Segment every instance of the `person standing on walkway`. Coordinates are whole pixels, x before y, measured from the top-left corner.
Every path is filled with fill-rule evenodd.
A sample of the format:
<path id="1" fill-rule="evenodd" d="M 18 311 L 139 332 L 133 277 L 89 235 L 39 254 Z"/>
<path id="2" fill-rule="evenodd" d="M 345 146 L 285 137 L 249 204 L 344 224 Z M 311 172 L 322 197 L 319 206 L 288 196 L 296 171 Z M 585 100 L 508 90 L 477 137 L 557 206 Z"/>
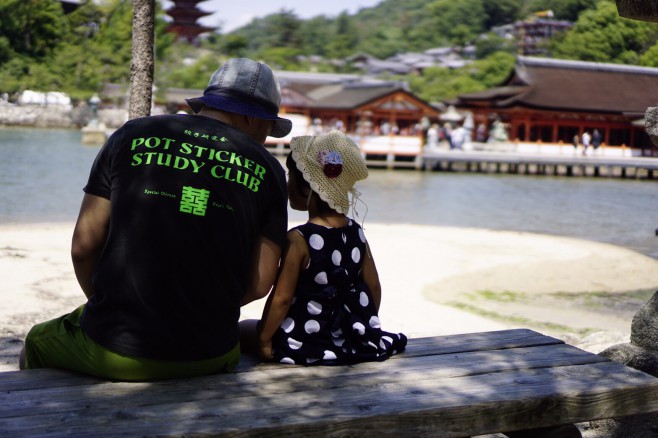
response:
<path id="1" fill-rule="evenodd" d="M 590 145 L 591 136 L 590 135 L 588 131 L 584 131 L 582 135 L 583 155 L 587 155 L 587 151 Z"/>
<path id="2" fill-rule="evenodd" d="M 596 154 L 602 142 L 602 137 L 598 129 L 594 129 L 592 136 L 591 142 L 593 149 L 594 153 Z"/>
<path id="3" fill-rule="evenodd" d="M 239 325 L 240 306 L 267 295 L 275 279 L 287 229 L 287 194 L 285 173 L 279 161 L 262 146 L 268 136 L 283 137 L 291 131 L 292 121 L 279 117 L 280 85 L 268 65 L 244 58 L 227 60 L 211 77 L 202 97 L 187 100 L 194 113 L 144 117 L 128 121 L 105 142 L 92 167 L 72 239 L 71 252 L 75 273 L 88 302 L 71 313 L 35 326 L 29 331 L 21 357 L 21 369 L 42 368 L 63 368 L 114 380 L 151 380 L 209 374 L 233 369 L 240 358 Z"/>
<path id="4" fill-rule="evenodd" d="M 574 154 L 577 153 L 579 144 L 579 138 L 578 134 L 573 135 L 572 144 L 574 148 Z"/>

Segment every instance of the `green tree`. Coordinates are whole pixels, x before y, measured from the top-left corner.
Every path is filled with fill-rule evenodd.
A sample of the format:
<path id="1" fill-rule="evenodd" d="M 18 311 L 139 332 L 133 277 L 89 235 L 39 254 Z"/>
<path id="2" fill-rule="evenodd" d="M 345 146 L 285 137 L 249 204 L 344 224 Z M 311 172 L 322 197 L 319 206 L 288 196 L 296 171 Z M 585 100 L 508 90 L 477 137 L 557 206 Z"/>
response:
<path id="1" fill-rule="evenodd" d="M 486 12 L 484 7 L 483 0 L 461 0 L 458 2 L 451 0 L 437 0 L 429 5 L 429 10 L 436 23 L 436 31 L 448 37 L 451 42 L 462 45 L 474 39 L 479 34 L 485 30 L 484 24 L 487 18 Z"/>
<path id="2" fill-rule="evenodd" d="M 485 58 L 497 52 L 515 53 L 516 49 L 515 43 L 511 40 L 499 36 L 493 33 L 482 34 L 475 42 L 476 50 L 476 58 L 481 59 Z"/>
<path id="3" fill-rule="evenodd" d="M 572 29 L 561 38 L 556 38 L 550 45 L 550 50 L 554 57 L 559 58 L 599 62 L 625 63 L 639 60 L 639 55 L 652 46 L 658 36 L 658 24 L 620 18 L 614 3 L 607 1 L 602 1 L 597 4 L 596 9 L 584 11 Z"/>
<path id="4" fill-rule="evenodd" d="M 469 72 L 470 76 L 484 85 L 484 88 L 489 88 L 499 86 L 507 77 L 513 69 L 516 61 L 515 56 L 508 52 L 498 51 L 483 59 L 475 61 L 472 65 L 465 67 Z"/>
<path id="5" fill-rule="evenodd" d="M 497 52 L 485 59 L 476 61 L 459 69 L 451 69 L 440 67 L 425 68 L 422 75 L 408 78 L 412 91 L 424 99 L 431 102 L 450 99 L 462 94 L 479 91 L 500 85 L 513 69 L 515 57 L 509 53 Z"/>
<path id="6" fill-rule="evenodd" d="M 324 16 L 318 16 L 307 20 L 302 21 L 300 25 L 298 34 L 301 42 L 303 52 L 308 55 L 316 55 L 325 56 L 327 52 L 327 43 L 331 38 L 331 30 L 332 21 Z"/>
<path id="7" fill-rule="evenodd" d="M 512 23 L 519 19 L 521 16 L 524 3 L 524 0 L 483 0 L 483 5 L 486 17 L 482 26 L 486 29 L 490 29 L 493 27 Z"/>
<path id="8" fill-rule="evenodd" d="M 476 91 L 483 89 L 482 84 L 468 75 L 463 73 L 460 69 L 454 70 L 442 67 L 431 67 L 424 70 L 422 76 L 409 78 L 409 82 L 412 92 L 429 102 L 436 102 L 453 98 L 460 94 Z"/>
<path id="9" fill-rule="evenodd" d="M 100 8 L 93 2 L 89 2 L 82 6 L 66 16 L 70 31 L 66 39 L 53 54 L 50 68 L 54 74 L 68 80 L 62 87 L 74 97 L 85 98 L 91 93 L 100 89 L 103 79 L 101 74 L 102 66 L 97 57 L 92 55 L 98 46 L 95 40 L 98 35 L 100 27 L 104 20 L 104 16 Z"/>
<path id="10" fill-rule="evenodd" d="M 244 36 L 238 35 L 227 35 L 220 40 L 220 47 L 221 51 L 230 57 L 241 57 L 245 56 L 248 45 L 248 41 Z"/>
<path id="11" fill-rule="evenodd" d="M 166 76 L 162 78 L 160 84 L 165 87 L 170 86 L 178 88 L 203 89 L 207 86 L 208 79 L 221 63 L 215 54 L 206 54 L 197 59 L 194 63 L 188 66 L 180 66 L 167 72 Z"/>
<path id="12" fill-rule="evenodd" d="M 50 54 L 65 37 L 68 31 L 67 24 L 60 3 L 50 0 L 0 0 L 0 36 L 6 39 L 14 52 L 32 57 L 44 57 Z"/>
<path id="13" fill-rule="evenodd" d="M 528 3 L 529 8 L 528 12 L 544 10 L 552 10 L 556 19 L 566 20 L 574 22 L 577 21 L 581 12 L 590 9 L 594 9 L 600 0 L 535 0 Z"/>
<path id="14" fill-rule="evenodd" d="M 651 47 L 644 53 L 641 56 L 639 62 L 641 65 L 651 67 L 658 67 L 658 43 Z"/>
<path id="15" fill-rule="evenodd" d="M 291 47 L 268 47 L 260 51 L 258 57 L 264 60 L 273 68 L 283 70 L 297 70 L 299 66 L 299 62 L 298 58 L 301 54 L 301 50 Z"/>
<path id="16" fill-rule="evenodd" d="M 357 50 L 357 46 L 359 39 L 357 31 L 352 19 L 347 12 L 342 12 L 335 21 L 335 30 L 333 35 L 328 43 L 328 56 L 335 58 L 343 58 L 355 53 Z"/>

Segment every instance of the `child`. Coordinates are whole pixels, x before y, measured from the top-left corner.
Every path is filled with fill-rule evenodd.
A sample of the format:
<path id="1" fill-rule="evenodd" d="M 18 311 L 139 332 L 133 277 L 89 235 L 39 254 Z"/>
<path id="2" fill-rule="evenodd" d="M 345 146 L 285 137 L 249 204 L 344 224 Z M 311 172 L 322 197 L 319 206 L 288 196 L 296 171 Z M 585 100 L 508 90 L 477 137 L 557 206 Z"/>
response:
<path id="1" fill-rule="evenodd" d="M 289 203 L 293 209 L 310 212 L 308 222 L 289 231 L 287 248 L 276 285 L 266 304 L 259 328 L 259 354 L 264 359 L 293 364 L 343 364 L 367 361 L 380 361 L 404 350 L 407 340 L 406 335 L 383 332 L 377 315 L 382 294 L 376 267 L 362 229 L 357 223 L 346 216 L 358 195 L 353 186 L 355 182 L 367 178 L 368 171 L 358 148 L 348 136 L 336 130 L 324 135 L 295 137 L 291 142 L 291 153 L 287 158 Z"/>

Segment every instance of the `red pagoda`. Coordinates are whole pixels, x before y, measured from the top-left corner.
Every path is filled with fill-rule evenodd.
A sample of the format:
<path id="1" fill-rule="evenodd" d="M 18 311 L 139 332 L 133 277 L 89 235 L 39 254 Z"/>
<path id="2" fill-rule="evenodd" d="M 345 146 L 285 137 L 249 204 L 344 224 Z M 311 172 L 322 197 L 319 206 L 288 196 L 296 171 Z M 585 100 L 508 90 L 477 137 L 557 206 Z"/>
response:
<path id="1" fill-rule="evenodd" d="M 210 32 L 215 30 L 215 28 L 204 26 L 197 23 L 198 18 L 213 14 L 211 12 L 207 12 L 198 8 L 196 4 L 201 3 L 206 0 L 171 0 L 174 5 L 165 12 L 174 20 L 168 27 L 166 31 L 174 33 L 181 39 L 187 39 L 188 42 L 193 43 L 197 41 L 199 35 L 206 32 Z"/>

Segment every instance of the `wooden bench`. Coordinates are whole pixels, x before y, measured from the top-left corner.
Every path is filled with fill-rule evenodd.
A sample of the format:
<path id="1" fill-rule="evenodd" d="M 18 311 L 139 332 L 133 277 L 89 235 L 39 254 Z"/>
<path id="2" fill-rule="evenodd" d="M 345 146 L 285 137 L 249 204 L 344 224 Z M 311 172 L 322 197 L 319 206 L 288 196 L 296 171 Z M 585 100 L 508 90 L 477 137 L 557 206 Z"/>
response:
<path id="1" fill-rule="evenodd" d="M 62 371 L 45 369 L 0 373 L 0 436 L 190 436 L 199 435 L 242 436 L 407 436 L 458 437 L 535 428 L 658 411 L 658 379 L 530 330 L 513 330 L 411 339 L 406 352 L 385 362 L 332 367 L 302 367 L 259 363 L 246 357 L 236 373 L 147 383 L 109 382 Z"/>

